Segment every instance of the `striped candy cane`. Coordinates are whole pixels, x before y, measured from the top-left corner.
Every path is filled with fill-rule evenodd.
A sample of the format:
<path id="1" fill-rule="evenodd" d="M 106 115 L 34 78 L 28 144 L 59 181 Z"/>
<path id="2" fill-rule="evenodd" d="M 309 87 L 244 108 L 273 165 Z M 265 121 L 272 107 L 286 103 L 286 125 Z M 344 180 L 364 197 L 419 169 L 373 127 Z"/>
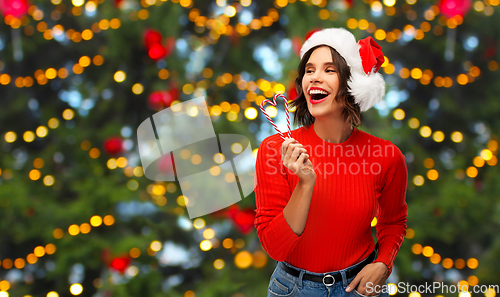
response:
<path id="1" fill-rule="evenodd" d="M 285 138 L 281 131 L 280 131 L 276 125 L 267 113 L 264 108 L 263 105 L 267 102 L 276 107 L 276 97 L 280 97 L 284 99 L 286 115 L 288 131 L 288 137 L 291 138 L 291 132 L 289 116 L 288 105 L 287 99 L 284 95 L 280 94 L 276 94 L 271 101 L 267 99 L 262 101 L 260 105 L 261 110 L 277 132 L 278 132 L 283 140 L 285 140 Z"/>

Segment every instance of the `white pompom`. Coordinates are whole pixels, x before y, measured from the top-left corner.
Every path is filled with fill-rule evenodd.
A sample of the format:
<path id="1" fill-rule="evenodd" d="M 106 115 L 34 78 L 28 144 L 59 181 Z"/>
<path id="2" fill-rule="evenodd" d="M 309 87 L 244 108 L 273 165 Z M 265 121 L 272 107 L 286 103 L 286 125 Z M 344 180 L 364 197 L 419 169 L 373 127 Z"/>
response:
<path id="1" fill-rule="evenodd" d="M 351 95 L 355 96 L 355 100 L 360 106 L 361 111 L 363 112 L 369 109 L 382 100 L 385 95 L 385 82 L 382 75 L 379 73 L 373 73 L 369 75 L 355 71 L 351 72 L 351 79 L 348 83 L 350 90 Z"/>

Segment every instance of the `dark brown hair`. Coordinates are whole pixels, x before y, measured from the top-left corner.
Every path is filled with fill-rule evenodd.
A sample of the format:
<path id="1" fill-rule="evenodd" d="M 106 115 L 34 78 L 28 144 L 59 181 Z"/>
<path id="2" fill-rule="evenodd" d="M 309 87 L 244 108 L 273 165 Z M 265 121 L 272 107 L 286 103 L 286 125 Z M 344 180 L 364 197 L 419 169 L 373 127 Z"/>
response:
<path id="1" fill-rule="evenodd" d="M 299 124 L 303 126 L 307 126 L 314 123 L 315 119 L 310 113 L 307 106 L 307 102 L 303 93 L 302 84 L 302 80 L 305 74 L 305 66 L 314 50 L 320 47 L 325 46 L 331 50 L 332 60 L 339 76 L 339 88 L 335 98 L 337 102 L 343 105 L 343 110 L 342 115 L 345 121 L 349 120 L 352 126 L 358 127 L 361 123 L 362 117 L 359 105 L 355 101 L 353 96 L 349 92 L 348 82 L 351 76 L 350 69 L 345 60 L 335 49 L 326 45 L 319 45 L 312 48 L 305 53 L 298 67 L 298 76 L 295 81 L 295 86 L 297 93 L 297 97 L 290 104 L 290 108 L 296 107 L 294 118 L 294 124 Z"/>

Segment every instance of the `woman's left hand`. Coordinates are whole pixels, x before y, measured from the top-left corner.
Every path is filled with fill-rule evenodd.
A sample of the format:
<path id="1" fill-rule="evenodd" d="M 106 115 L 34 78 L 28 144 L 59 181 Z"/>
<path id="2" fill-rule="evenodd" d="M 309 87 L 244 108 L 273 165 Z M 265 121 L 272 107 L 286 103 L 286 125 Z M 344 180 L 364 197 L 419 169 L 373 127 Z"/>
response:
<path id="1" fill-rule="evenodd" d="M 358 273 L 354 280 L 350 283 L 346 289 L 346 292 L 349 292 L 355 289 L 359 293 L 366 296 L 372 296 L 379 295 L 386 280 L 388 276 L 388 268 L 384 263 L 380 262 L 375 262 L 367 265 Z"/>

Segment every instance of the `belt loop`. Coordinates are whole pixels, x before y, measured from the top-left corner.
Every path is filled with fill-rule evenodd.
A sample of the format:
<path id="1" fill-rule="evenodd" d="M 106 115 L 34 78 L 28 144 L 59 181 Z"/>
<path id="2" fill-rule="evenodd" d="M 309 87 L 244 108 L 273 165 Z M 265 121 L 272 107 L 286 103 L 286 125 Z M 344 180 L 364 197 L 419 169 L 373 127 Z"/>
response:
<path id="1" fill-rule="evenodd" d="M 305 272 L 306 271 L 302 269 L 301 268 L 300 273 L 298 280 L 298 288 L 301 289 L 302 289 L 303 281 L 303 276 Z"/>
<path id="2" fill-rule="evenodd" d="M 347 279 L 346 275 L 345 270 L 343 270 L 341 271 L 340 272 L 342 276 L 343 284 L 344 288 L 345 287 L 349 284 L 347 284 Z"/>

